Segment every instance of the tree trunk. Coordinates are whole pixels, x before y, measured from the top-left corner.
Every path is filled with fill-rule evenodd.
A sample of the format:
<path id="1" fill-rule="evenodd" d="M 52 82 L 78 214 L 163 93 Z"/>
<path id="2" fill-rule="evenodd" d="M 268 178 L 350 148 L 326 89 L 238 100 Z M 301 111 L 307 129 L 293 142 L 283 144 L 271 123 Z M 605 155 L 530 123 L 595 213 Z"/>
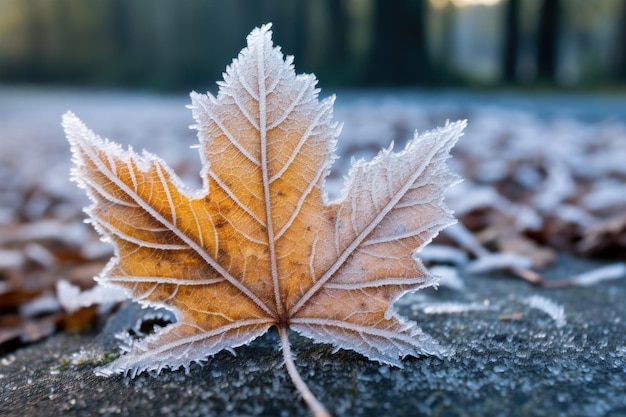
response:
<path id="1" fill-rule="evenodd" d="M 424 0 L 397 0 L 392 2 L 378 1 L 376 5 L 374 23 L 374 31 L 371 60 L 365 81 L 369 83 L 389 85 L 423 84 L 432 80 L 432 74 L 427 49 L 425 23 L 426 11 L 426 5 Z"/>
<path id="2" fill-rule="evenodd" d="M 556 79 L 560 22 L 561 4 L 560 0 L 544 0 L 540 10 L 538 36 L 537 43 L 537 75 L 540 80 L 555 81 Z"/>
<path id="3" fill-rule="evenodd" d="M 331 20 L 336 23 L 332 27 L 332 38 L 329 43 L 330 51 L 329 57 L 330 61 L 330 66 L 342 65 L 348 56 L 348 46 L 347 42 L 348 38 L 347 31 L 347 27 L 348 19 L 345 8 L 344 1 L 332 0 L 327 1 Z"/>
<path id="4" fill-rule="evenodd" d="M 623 0 L 621 14 L 618 24 L 618 28 L 614 45 L 614 50 L 613 55 L 615 59 L 614 61 L 615 65 L 614 70 L 615 77 L 620 81 L 626 81 L 626 9 L 626 0 Z"/>
<path id="5" fill-rule="evenodd" d="M 513 83 L 517 81 L 517 67 L 519 52 L 519 34 L 519 8 L 520 4 L 519 0 L 507 0 L 504 18 L 504 31 L 503 54 L 503 73 L 502 75 L 504 80 L 508 82 Z"/>
<path id="6" fill-rule="evenodd" d="M 26 51 L 25 58 L 27 71 L 23 71 L 26 79 L 33 80 L 40 80 L 45 78 L 46 67 L 45 56 L 46 54 L 43 27 L 42 8 L 40 2 L 33 0 L 28 0 L 23 3 L 26 10 L 26 33 Z"/>
<path id="7" fill-rule="evenodd" d="M 127 62 L 130 46 L 130 41 L 129 18 L 128 13 L 127 0 L 111 0 L 110 5 L 110 22 L 109 20 L 110 34 L 112 40 L 115 58 L 121 61 Z"/>

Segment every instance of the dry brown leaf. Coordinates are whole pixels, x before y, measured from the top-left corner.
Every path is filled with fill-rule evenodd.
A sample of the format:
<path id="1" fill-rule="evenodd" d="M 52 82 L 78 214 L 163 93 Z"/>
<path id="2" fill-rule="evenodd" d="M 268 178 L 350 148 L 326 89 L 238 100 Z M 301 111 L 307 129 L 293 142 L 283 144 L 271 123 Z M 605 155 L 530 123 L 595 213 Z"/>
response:
<path id="1" fill-rule="evenodd" d="M 315 76 L 295 74 L 290 56 L 285 59 L 278 48 L 273 48 L 268 25 L 249 34 L 248 45 L 228 69 L 217 96 L 192 93 L 192 111 L 197 123 L 204 187 L 200 190 L 189 190 L 160 158 L 145 152 L 141 156 L 93 134 L 71 113 L 63 119 L 74 157 L 74 178 L 94 201 L 88 211 L 95 228 L 115 245 L 116 255 L 98 278 L 103 283 L 124 286 L 130 297 L 144 304 L 167 307 L 175 312 L 178 321 L 135 345 L 130 352 L 98 371 L 105 375 L 183 367 L 217 352 L 250 342 L 273 326 L 278 326 L 287 369 L 297 388 L 318 416 L 326 413 L 299 376 L 290 353 L 288 328 L 316 341 L 354 350 L 374 360 L 399 366 L 405 355 L 442 354 L 446 350 L 413 323 L 400 318 L 392 309 L 393 302 L 405 292 L 433 284 L 433 280 L 413 255 L 454 219 L 442 201 L 445 189 L 457 179 L 444 164 L 465 123 L 459 122 L 414 138 L 402 151 L 383 150 L 372 162 L 354 161 L 343 195 L 330 202 L 322 189 L 332 161 L 339 126 L 331 120 L 334 97 L 318 101 Z"/>
<path id="2" fill-rule="evenodd" d="M 532 260 L 532 269 L 543 269 L 554 263 L 556 256 L 556 252 L 551 248 L 539 245 L 534 241 L 527 237 L 519 234 L 508 233 L 499 236 L 496 243 L 499 251 L 514 253 L 524 256 L 526 256 Z"/>
<path id="3" fill-rule="evenodd" d="M 583 253 L 588 254 L 596 254 L 604 252 L 609 252 L 613 249 L 612 253 L 624 256 L 624 251 L 619 249 L 626 246 L 626 214 L 603 220 L 585 230 L 583 238 L 577 245 L 577 249 Z"/>

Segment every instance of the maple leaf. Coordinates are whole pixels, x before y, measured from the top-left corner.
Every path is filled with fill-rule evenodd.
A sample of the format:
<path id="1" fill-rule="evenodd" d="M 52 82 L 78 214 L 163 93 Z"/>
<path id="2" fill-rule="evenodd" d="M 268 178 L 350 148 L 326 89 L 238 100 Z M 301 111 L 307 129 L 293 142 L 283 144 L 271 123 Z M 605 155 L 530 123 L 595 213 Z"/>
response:
<path id="1" fill-rule="evenodd" d="M 73 179 L 87 191 L 93 202 L 87 211 L 96 230 L 115 245 L 115 256 L 97 279 L 103 284 L 123 286 L 131 298 L 146 305 L 165 307 L 175 312 L 177 322 L 135 344 L 130 351 L 97 372 L 104 375 L 186 367 L 220 351 L 245 344 L 265 333 L 271 326 L 278 326 L 286 366 L 292 380 L 316 415 L 325 415 L 325 409 L 300 378 L 291 356 L 288 329 L 335 347 L 355 350 L 371 359 L 398 366 L 402 357 L 441 353 L 444 349 L 415 325 L 397 316 L 391 304 L 404 293 L 435 283 L 414 254 L 454 219 L 443 203 L 443 192 L 457 178 L 445 167 L 449 152 L 466 122 L 451 123 L 438 130 L 417 136 L 399 153 L 386 148 L 370 162 L 354 161 L 341 197 L 331 202 L 323 191 L 340 127 L 331 120 L 334 97 L 319 101 L 314 75 L 295 75 L 292 57 L 284 57 L 278 47 L 273 47 L 269 24 L 250 33 L 247 46 L 227 69 L 218 96 L 191 93 L 193 115 L 197 123 L 203 182 L 202 190 L 189 190 L 161 158 L 146 152 L 141 155 L 95 135 L 71 113 L 65 114 L 63 123 L 73 152 Z"/>

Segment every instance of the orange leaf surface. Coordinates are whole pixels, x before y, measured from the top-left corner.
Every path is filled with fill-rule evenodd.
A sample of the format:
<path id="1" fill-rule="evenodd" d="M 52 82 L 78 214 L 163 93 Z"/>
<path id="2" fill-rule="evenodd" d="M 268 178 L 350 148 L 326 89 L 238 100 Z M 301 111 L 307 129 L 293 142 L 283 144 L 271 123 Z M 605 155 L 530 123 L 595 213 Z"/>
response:
<path id="1" fill-rule="evenodd" d="M 412 323 L 393 313 L 392 304 L 401 294 L 435 283 L 413 255 L 454 219 L 442 201 L 445 189 L 457 179 L 444 165 L 452 146 L 461 133 L 465 122 L 454 123 L 416 137 L 401 151 L 384 150 L 370 162 L 354 161 L 342 195 L 332 202 L 324 195 L 324 181 L 334 157 L 335 139 L 341 129 L 332 120 L 333 97 L 318 101 L 315 76 L 295 74 L 291 60 L 272 45 L 269 25 L 250 33 L 247 46 L 227 69 L 218 96 L 191 93 L 192 108 L 200 143 L 203 189 L 189 190 L 162 160 L 146 151 L 141 155 L 94 135 L 71 112 L 64 116 L 64 125 L 74 155 L 73 179 L 86 189 L 94 204 L 87 210 L 95 228 L 115 245 L 116 255 L 98 278 L 102 284 L 124 286 L 130 298 L 148 305 L 163 306 L 174 311 L 178 321 L 135 345 L 132 350 L 98 371 L 103 374 L 185 367 L 217 352 L 250 342 L 273 326 L 278 326 L 289 373 L 316 414 L 325 413 L 299 378 L 289 354 L 288 328 L 317 341 L 360 352 L 368 358 L 399 366 L 404 355 L 440 354 L 444 349 Z"/>

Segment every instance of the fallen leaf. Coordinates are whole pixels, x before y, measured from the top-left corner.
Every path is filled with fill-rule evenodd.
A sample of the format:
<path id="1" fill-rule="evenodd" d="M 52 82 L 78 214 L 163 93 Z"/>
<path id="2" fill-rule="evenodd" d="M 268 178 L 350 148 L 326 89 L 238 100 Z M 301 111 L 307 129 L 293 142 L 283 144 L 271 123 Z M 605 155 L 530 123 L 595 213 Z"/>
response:
<path id="1" fill-rule="evenodd" d="M 585 254 L 596 254 L 604 252 L 610 253 L 612 248 L 613 253 L 620 255 L 624 257 L 623 247 L 626 246 L 626 214 L 625 214 L 600 221 L 585 230 L 582 240 L 577 245 L 578 250 Z"/>
<path id="2" fill-rule="evenodd" d="M 149 306 L 163 306 L 174 311 L 177 321 L 140 342 L 112 363 L 98 370 L 102 375 L 186 367 L 220 351 L 251 342 L 273 326 L 278 326 L 286 367 L 294 383 L 316 415 L 328 414 L 302 380 L 291 357 L 288 328 L 319 342 L 356 351 L 374 360 L 401 367 L 401 357 L 444 354 L 446 350 L 413 323 L 398 316 L 391 307 L 395 300 L 407 292 L 435 283 L 413 255 L 454 219 L 442 201 L 445 189 L 457 180 L 444 163 L 466 122 L 450 123 L 438 130 L 415 136 L 400 153 L 385 149 L 370 162 L 354 161 L 342 195 L 331 202 L 324 193 L 324 182 L 332 162 L 339 125 L 331 121 L 334 97 L 318 101 L 315 76 L 295 74 L 292 61 L 272 45 L 269 24 L 250 33 L 247 46 L 227 70 L 218 95 L 192 93 L 192 109 L 200 142 L 203 188 L 191 191 L 161 159 L 144 151 L 141 155 L 95 135 L 71 113 L 66 114 L 63 122 L 74 156 L 73 180 L 86 189 L 94 204 L 87 211 L 95 228 L 115 245 L 115 256 L 97 279 L 103 284 L 124 286 L 130 298 Z"/>
<path id="3" fill-rule="evenodd" d="M 501 234 L 497 241 L 497 245 L 500 252 L 513 253 L 525 256 L 532 260 L 532 269 L 543 269 L 555 262 L 556 256 L 556 252 L 551 248 L 545 246 L 541 246 L 529 238 L 522 235 L 510 233 L 512 234 Z"/>

